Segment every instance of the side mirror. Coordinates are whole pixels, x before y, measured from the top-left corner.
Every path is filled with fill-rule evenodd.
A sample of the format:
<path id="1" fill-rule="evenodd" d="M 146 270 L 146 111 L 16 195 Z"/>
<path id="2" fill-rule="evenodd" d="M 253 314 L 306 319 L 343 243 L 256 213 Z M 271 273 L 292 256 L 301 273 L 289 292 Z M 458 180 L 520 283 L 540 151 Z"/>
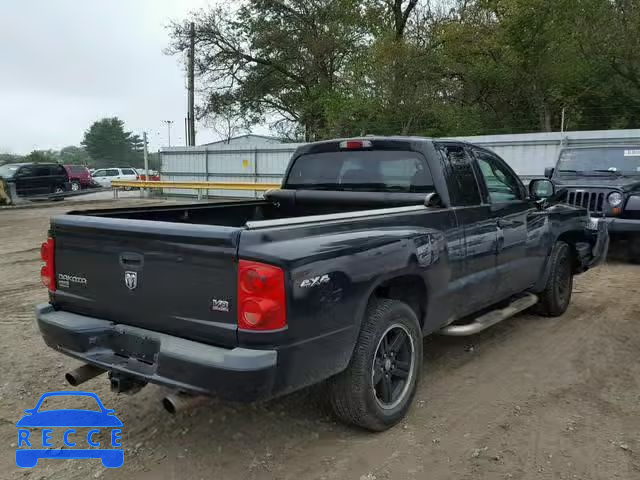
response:
<path id="1" fill-rule="evenodd" d="M 553 167 L 546 167 L 544 171 L 544 175 L 545 177 L 550 179 L 552 177 L 555 170 L 555 168 Z"/>
<path id="2" fill-rule="evenodd" d="M 530 197 L 535 200 L 546 199 L 552 197 L 555 193 L 555 185 L 549 179 L 545 178 L 532 179 L 528 185 Z"/>

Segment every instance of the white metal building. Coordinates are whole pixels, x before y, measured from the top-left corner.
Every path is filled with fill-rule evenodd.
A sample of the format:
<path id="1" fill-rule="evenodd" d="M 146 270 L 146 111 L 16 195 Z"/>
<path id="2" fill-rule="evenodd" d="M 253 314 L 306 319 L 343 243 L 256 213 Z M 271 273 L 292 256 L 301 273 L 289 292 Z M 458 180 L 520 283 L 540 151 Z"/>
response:
<path id="1" fill-rule="evenodd" d="M 193 147 L 170 147 L 161 150 L 162 164 L 162 179 L 172 181 L 211 181 L 276 183 L 280 182 L 292 153 L 301 144 L 283 143 L 253 142 L 251 137 L 261 137 L 254 135 L 246 135 L 233 144 L 219 143 Z M 459 137 L 454 139 L 471 142 L 491 149 L 507 161 L 518 174 L 524 178 L 542 176 L 545 168 L 554 165 L 562 148 L 569 146 L 590 146 L 612 144 L 640 145 L 640 129 L 624 130 L 565 132 L 561 136 L 560 132 L 524 134 Z M 247 196 L 254 196 L 253 192 L 246 192 L 210 190 L 208 195 Z M 176 191 L 175 193 L 193 195 L 193 191 Z"/>
<path id="2" fill-rule="evenodd" d="M 250 147 L 276 144 L 280 144 L 283 142 L 276 137 L 266 136 L 255 134 L 245 134 L 243 135 L 233 137 L 227 140 L 222 140 L 201 145 L 204 147 L 216 147 L 222 145 L 231 145 L 239 147 Z"/>

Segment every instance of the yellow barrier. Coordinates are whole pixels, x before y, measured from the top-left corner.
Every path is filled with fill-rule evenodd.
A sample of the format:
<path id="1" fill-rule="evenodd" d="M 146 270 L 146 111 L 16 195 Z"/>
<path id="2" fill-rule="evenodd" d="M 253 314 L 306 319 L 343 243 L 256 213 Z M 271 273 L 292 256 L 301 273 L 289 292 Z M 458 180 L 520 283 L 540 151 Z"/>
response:
<path id="1" fill-rule="evenodd" d="M 280 187 L 280 184 L 270 183 L 252 183 L 230 182 L 187 182 L 165 181 L 136 181 L 114 180 L 111 182 L 112 188 L 123 188 L 127 187 L 136 188 L 164 188 L 187 189 L 200 189 L 204 190 L 209 189 L 240 190 L 246 190 L 265 191 Z"/>
<path id="2" fill-rule="evenodd" d="M 280 184 L 270 183 L 253 183 L 231 182 L 191 182 L 169 181 L 144 181 L 138 180 L 134 181 L 120 180 L 113 180 L 111 184 L 114 194 L 114 198 L 118 198 L 118 192 L 120 188 L 160 189 L 190 189 L 197 190 L 198 198 L 201 198 L 202 191 L 215 189 L 220 190 L 261 191 L 263 192 L 268 190 L 280 188 Z"/>

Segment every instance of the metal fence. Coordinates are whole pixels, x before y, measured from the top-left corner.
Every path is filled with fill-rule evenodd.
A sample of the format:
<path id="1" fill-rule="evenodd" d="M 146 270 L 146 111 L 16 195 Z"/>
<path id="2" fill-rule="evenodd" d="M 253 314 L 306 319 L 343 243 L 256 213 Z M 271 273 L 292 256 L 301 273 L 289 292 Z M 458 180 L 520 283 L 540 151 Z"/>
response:
<path id="1" fill-rule="evenodd" d="M 291 155 L 300 144 L 288 144 L 262 145 L 251 148 L 228 145 L 214 145 L 206 147 L 176 147 L 161 149 L 162 171 L 162 180 L 171 181 L 249 182 L 264 183 L 280 183 Z M 640 129 L 620 130 L 545 133 L 459 137 L 454 139 L 471 142 L 491 149 L 507 161 L 520 176 L 526 179 L 543 175 L 545 167 L 554 166 L 561 148 L 569 146 L 594 146 L 608 144 L 640 145 Z M 209 190 L 206 194 L 216 196 L 258 196 L 259 192 L 234 192 L 219 190 Z M 175 190 L 176 194 L 193 195 L 193 190 Z"/>

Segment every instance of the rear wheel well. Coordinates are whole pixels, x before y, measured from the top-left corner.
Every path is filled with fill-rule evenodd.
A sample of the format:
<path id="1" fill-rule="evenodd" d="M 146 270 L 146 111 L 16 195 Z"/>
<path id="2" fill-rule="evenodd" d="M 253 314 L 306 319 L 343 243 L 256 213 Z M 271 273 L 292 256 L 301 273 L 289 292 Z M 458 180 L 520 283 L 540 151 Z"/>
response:
<path id="1" fill-rule="evenodd" d="M 422 329 L 424 323 L 424 319 L 427 293 L 425 284 L 422 278 L 417 275 L 407 275 L 405 276 L 395 277 L 384 282 L 377 287 L 372 294 L 372 297 L 391 299 L 401 301 L 407 304 L 415 313 Z"/>

